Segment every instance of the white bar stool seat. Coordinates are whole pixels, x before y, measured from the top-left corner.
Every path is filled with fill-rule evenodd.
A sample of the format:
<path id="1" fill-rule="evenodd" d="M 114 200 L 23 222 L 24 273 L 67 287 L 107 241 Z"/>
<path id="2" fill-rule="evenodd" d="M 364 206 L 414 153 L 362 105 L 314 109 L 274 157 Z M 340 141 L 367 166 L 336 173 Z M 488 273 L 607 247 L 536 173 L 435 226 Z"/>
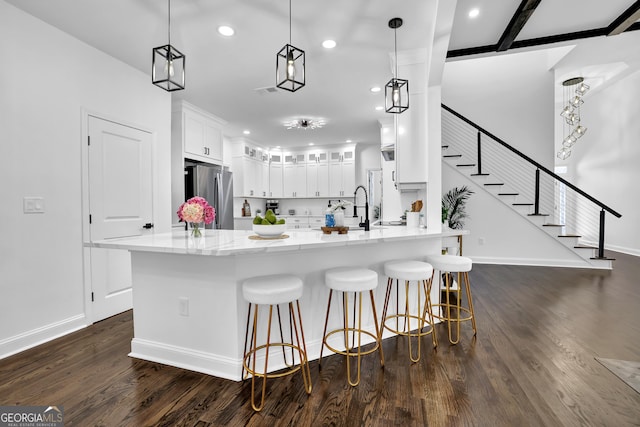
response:
<path id="1" fill-rule="evenodd" d="M 421 352 L 420 337 L 431 334 L 433 346 L 437 348 L 437 338 L 433 332 L 434 324 L 432 313 L 430 294 L 433 274 L 433 267 L 428 263 L 415 260 L 397 260 L 384 263 L 385 274 L 388 278 L 381 324 L 381 330 L 386 329 L 398 335 L 407 336 L 410 360 L 417 363 L 420 359 Z M 415 300 L 417 305 L 415 313 L 411 313 L 410 304 L 412 300 L 409 295 L 411 282 L 417 282 L 417 299 Z M 387 315 L 394 280 L 396 285 L 396 314 Z M 403 313 L 399 307 L 399 281 L 405 281 L 404 309 Z M 417 339 L 417 354 L 414 358 L 412 349 L 412 337 Z M 399 325 L 400 318 L 404 321 L 402 331 Z M 395 329 L 390 323 L 395 318 Z M 413 328 L 411 323 L 412 319 L 417 327 Z M 425 330 L 425 323 L 429 329 Z M 424 291 L 424 297 L 420 294 Z"/>
<path id="2" fill-rule="evenodd" d="M 259 411 L 263 408 L 266 394 L 266 378 L 276 378 L 292 374 L 300 369 L 307 394 L 311 393 L 312 386 L 305 342 L 299 301 L 303 293 L 303 282 L 299 277 L 284 274 L 280 275 L 260 276 L 247 279 L 243 281 L 242 286 L 243 297 L 249 304 L 243 362 L 243 380 L 245 371 L 252 376 L 251 402 L 254 410 Z M 288 368 L 285 372 L 267 373 L 271 347 L 282 347 L 284 362 Z M 260 305 L 269 305 L 269 313 L 267 325 L 267 336 L 266 343 L 259 346 L 257 342 L 258 328 L 258 311 Z M 288 304 L 290 324 L 290 342 L 285 342 L 281 322 L 279 304 Z M 271 342 L 271 327 L 274 305 L 276 306 L 280 330 L 281 342 Z M 255 377 L 263 378 L 260 405 L 256 404 L 255 395 Z M 256 368 L 257 353 L 261 350 L 265 351 L 264 369 L 259 373 Z M 252 306 L 254 306 L 253 323 L 250 348 L 247 350 L 247 343 Z M 287 362 L 285 348 L 291 348 L 291 362 Z M 294 352 L 297 352 L 299 364 L 295 366 L 295 359 Z M 297 312 L 293 306 L 293 302 L 296 302 Z"/>
<path id="3" fill-rule="evenodd" d="M 382 368 L 384 365 L 384 358 L 381 343 L 381 335 L 379 330 L 373 291 L 378 286 L 378 276 L 375 271 L 364 268 L 339 267 L 325 271 L 325 285 L 330 289 L 323 335 L 323 343 L 320 354 L 319 366 L 321 370 L 322 354 L 325 346 L 334 353 L 341 354 L 346 356 L 347 375 L 349 384 L 355 386 L 360 383 L 361 363 L 361 357 L 379 350 Z M 333 291 L 343 292 L 343 327 L 327 333 L 327 329 Z M 376 331 L 375 335 L 368 331 L 362 329 L 362 292 L 369 291 L 374 322 Z M 354 318 L 356 310 L 356 303 L 359 295 L 358 318 L 358 324 L 353 318 L 353 326 L 349 326 L 348 309 L 349 305 L 348 296 L 349 292 L 354 292 L 355 296 L 353 304 Z M 329 336 L 339 333 L 344 335 L 344 351 L 331 346 L 328 342 Z M 361 345 L 362 333 L 375 339 L 376 343 L 374 347 L 363 351 Z M 352 379 L 350 357 L 357 357 L 357 370 L 356 379 Z M 351 334 L 352 342 L 349 346 L 349 334 Z M 355 339 L 357 334 L 358 340 L 356 346 Z"/>
<path id="4" fill-rule="evenodd" d="M 439 271 L 439 290 L 440 300 L 438 304 L 433 304 L 434 310 L 434 318 L 442 320 L 447 322 L 449 339 L 451 344 L 458 344 L 460 337 L 460 323 L 466 321 L 471 321 L 475 338 L 477 331 L 471 290 L 468 272 L 472 270 L 472 260 L 467 257 L 452 255 L 443 255 L 437 254 L 427 256 L 426 261 L 430 263 L 434 269 Z M 444 282 L 445 288 L 445 301 L 442 301 L 441 290 L 442 292 L 442 278 L 443 274 L 445 278 Z M 457 273 L 457 288 L 453 287 L 453 277 L 451 273 Z M 456 331 L 455 338 L 452 329 L 452 323 L 456 323 Z M 452 303 L 450 299 L 452 293 L 456 293 L 455 301 Z M 436 316 L 435 311 L 436 306 L 440 309 L 440 314 Z M 462 304 L 463 296 L 466 300 L 467 304 L 466 308 Z M 455 310 L 455 314 L 451 312 Z"/>

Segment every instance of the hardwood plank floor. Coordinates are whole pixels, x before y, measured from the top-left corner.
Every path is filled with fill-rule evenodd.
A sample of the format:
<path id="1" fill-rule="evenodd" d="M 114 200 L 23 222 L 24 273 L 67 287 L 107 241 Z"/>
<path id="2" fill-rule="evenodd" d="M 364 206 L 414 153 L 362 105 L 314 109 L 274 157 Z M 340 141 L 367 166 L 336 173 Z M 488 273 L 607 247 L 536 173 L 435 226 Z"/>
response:
<path id="1" fill-rule="evenodd" d="M 477 318 L 478 336 L 473 340 L 470 324 L 464 324 L 461 344 L 449 346 L 444 325 L 437 325 L 440 347 L 432 351 L 429 336 L 424 340 L 422 361 L 412 365 L 408 362 L 407 345 L 403 337 L 384 340 L 385 368 L 381 370 L 376 353 L 364 359 L 362 381 L 356 389 L 346 384 L 346 369 L 342 356 L 326 357 L 319 372 L 317 362 L 311 364 L 313 392 L 307 397 L 299 374 L 268 383 L 266 405 L 260 414 L 251 410 L 249 382 L 239 383 L 127 357 L 132 336 L 132 312 L 127 312 L 51 342 L 0 361 L 0 405 L 63 405 L 67 426 L 452 426 L 640 426 L 640 395 L 595 360 L 595 356 L 640 362 L 640 287 L 640 258 L 611 253 L 617 259 L 613 272 L 575 269 L 489 265 L 474 265 L 471 282 Z"/>

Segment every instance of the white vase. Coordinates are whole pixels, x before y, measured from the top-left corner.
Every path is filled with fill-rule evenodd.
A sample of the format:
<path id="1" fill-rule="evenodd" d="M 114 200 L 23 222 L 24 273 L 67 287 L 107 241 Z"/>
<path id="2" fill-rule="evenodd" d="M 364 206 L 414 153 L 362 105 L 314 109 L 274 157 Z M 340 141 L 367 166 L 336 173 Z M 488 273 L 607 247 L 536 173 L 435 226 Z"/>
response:
<path id="1" fill-rule="evenodd" d="M 343 227 L 345 223 L 344 209 L 339 209 L 334 212 L 335 227 Z"/>

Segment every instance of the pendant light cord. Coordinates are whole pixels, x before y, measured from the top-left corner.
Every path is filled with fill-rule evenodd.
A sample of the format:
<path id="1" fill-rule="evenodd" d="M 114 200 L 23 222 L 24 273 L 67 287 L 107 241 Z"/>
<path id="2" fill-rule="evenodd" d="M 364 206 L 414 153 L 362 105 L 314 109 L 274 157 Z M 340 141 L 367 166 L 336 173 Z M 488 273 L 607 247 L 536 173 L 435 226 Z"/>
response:
<path id="1" fill-rule="evenodd" d="M 169 43 L 167 44 L 171 45 L 170 37 L 171 33 L 170 31 L 171 27 L 171 23 L 170 8 L 170 0 L 168 0 L 168 41 Z"/>
<path id="2" fill-rule="evenodd" d="M 292 35 L 291 37 L 292 31 L 292 20 L 291 15 L 292 17 L 291 8 L 291 0 L 289 0 L 289 43 L 291 46 Z"/>
<path id="3" fill-rule="evenodd" d="M 398 72 L 397 53 L 397 29 L 394 28 L 394 45 L 395 65 L 395 78 L 399 77 L 398 76 Z"/>

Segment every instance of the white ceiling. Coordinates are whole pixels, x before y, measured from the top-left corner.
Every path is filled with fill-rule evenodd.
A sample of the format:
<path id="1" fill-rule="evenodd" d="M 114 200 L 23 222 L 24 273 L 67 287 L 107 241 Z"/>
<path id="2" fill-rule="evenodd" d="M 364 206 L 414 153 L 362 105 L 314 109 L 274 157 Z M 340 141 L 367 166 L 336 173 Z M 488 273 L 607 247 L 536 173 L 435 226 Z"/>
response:
<path id="1" fill-rule="evenodd" d="M 186 55 L 186 90 L 173 92 L 173 96 L 190 102 L 228 121 L 224 134 L 239 138 L 245 128 L 251 131 L 249 138 L 265 146 L 300 146 L 313 142 L 317 145 L 344 143 L 348 138 L 354 142 L 377 143 L 379 139 L 378 120 L 390 116 L 384 112 L 375 111 L 375 106 L 384 105 L 384 93 L 373 94 L 368 89 L 374 85 L 383 86 L 391 76 L 390 59 L 393 52 L 394 35 L 387 22 L 394 17 L 403 17 L 404 25 L 397 31 L 398 51 L 424 48 L 433 24 L 434 0 L 292 0 L 292 44 L 306 52 L 307 86 L 294 93 L 280 91 L 270 94 L 261 94 L 254 89 L 275 86 L 276 53 L 289 41 L 288 0 L 171 0 L 171 44 Z M 167 0 L 5 0 L 21 9 L 150 75 L 152 48 L 167 44 Z M 605 27 L 632 4 L 632 0 L 543 0 L 516 40 Z M 513 0 L 458 0 L 449 50 L 496 44 L 520 2 Z M 320 130 L 286 130 L 282 123 L 295 118 L 322 118 L 328 123 Z M 235 28 L 236 35 L 227 39 L 216 32 L 217 26 L 225 24 Z M 337 48 L 325 50 L 320 43 L 329 38 L 336 40 Z M 467 15 L 472 6 L 480 9 L 479 17 L 471 21 Z"/>

